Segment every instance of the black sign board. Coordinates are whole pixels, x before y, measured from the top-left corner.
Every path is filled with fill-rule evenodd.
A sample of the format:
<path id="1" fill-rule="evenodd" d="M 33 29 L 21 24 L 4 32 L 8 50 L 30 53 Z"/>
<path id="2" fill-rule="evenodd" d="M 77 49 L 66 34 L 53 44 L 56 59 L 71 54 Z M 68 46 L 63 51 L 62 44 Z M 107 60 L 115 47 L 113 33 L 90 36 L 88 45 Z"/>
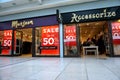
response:
<path id="1" fill-rule="evenodd" d="M 71 23 L 75 23 L 88 22 L 96 21 L 111 20 L 120 19 L 120 6 L 116 6 L 118 7 L 111 7 L 107 8 L 95 9 L 91 10 L 79 11 L 67 13 L 60 14 L 62 15 L 63 24 Z"/>

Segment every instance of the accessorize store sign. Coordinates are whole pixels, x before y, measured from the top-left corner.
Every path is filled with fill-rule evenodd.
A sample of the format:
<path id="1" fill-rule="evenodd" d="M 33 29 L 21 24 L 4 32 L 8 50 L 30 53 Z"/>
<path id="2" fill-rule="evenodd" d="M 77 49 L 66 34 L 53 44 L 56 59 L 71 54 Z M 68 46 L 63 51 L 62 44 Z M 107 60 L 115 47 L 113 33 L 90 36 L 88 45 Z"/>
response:
<path id="1" fill-rule="evenodd" d="M 64 24 L 65 23 L 75 23 L 84 22 L 97 21 L 106 20 L 119 19 L 120 17 L 120 6 L 116 7 L 106 8 L 99 9 L 87 10 L 83 11 L 79 11 L 68 13 L 63 13 L 62 16 L 63 20 L 62 18 Z"/>
<path id="2" fill-rule="evenodd" d="M 120 44 L 120 22 L 112 22 L 112 32 L 113 40 L 113 44 Z"/>
<path id="3" fill-rule="evenodd" d="M 41 52 L 41 54 L 47 55 L 51 55 L 51 54 L 55 55 L 59 55 L 59 30 L 58 25 L 54 25 L 56 26 L 48 26 L 42 27 L 42 31 L 41 35 L 42 33 L 41 39 L 42 39 L 40 48 Z"/>
<path id="4" fill-rule="evenodd" d="M 76 46 L 76 27 L 74 26 L 65 26 L 64 29 L 64 42 L 66 46 Z"/>

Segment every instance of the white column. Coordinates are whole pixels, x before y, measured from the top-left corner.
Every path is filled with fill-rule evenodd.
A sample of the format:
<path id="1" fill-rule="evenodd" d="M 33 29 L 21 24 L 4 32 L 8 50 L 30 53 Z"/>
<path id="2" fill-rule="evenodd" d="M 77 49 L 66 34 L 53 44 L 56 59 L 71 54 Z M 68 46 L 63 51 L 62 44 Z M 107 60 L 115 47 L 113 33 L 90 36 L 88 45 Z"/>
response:
<path id="1" fill-rule="evenodd" d="M 63 32 L 63 27 L 62 23 L 59 23 L 59 28 L 60 34 L 59 32 L 60 36 L 59 34 L 60 38 L 60 58 L 63 58 L 64 55 L 63 50 L 63 43 L 64 45 L 63 40 L 63 34 L 64 30 Z"/>

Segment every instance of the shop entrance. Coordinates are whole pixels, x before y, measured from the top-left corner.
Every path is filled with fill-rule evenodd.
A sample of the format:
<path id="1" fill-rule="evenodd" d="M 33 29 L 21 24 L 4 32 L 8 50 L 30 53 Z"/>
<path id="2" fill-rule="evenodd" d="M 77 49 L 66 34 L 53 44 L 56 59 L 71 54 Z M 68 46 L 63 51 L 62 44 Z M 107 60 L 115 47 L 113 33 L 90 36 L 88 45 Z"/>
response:
<path id="1" fill-rule="evenodd" d="M 105 57 L 106 55 L 110 55 L 110 31 L 108 26 L 108 22 L 106 21 L 101 21 L 97 22 L 89 22 L 85 23 L 71 24 L 64 25 L 64 56 L 71 56 L 69 57 L 78 56 L 94 56 L 98 54 L 98 56 L 103 56 Z"/>
<path id="2" fill-rule="evenodd" d="M 15 35 L 14 39 L 15 37 L 16 43 L 14 41 L 14 43 L 15 47 L 14 45 L 15 49 L 15 53 L 14 51 L 15 55 L 19 55 L 23 57 L 32 57 L 32 28 L 28 28 L 26 29 L 17 29 L 14 34 Z"/>
<path id="3" fill-rule="evenodd" d="M 81 56 L 90 56 L 94 55 L 93 56 L 96 54 L 97 56 L 97 52 L 96 50 L 98 47 L 98 54 L 99 56 L 103 55 L 101 56 L 107 56 L 105 55 L 110 54 L 109 46 L 110 42 L 109 31 L 108 22 L 106 21 L 102 21 L 98 22 L 94 22 L 82 23 L 78 24 L 79 28 L 80 28 L 79 30 L 80 46 L 80 52 Z"/>

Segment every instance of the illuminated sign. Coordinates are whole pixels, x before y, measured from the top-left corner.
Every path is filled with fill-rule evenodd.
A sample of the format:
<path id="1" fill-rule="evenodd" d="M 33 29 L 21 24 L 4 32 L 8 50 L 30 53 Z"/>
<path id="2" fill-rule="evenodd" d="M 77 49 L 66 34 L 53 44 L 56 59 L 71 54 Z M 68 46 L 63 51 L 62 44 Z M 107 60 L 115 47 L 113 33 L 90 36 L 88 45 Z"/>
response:
<path id="1" fill-rule="evenodd" d="M 76 44 L 76 27 L 74 26 L 65 26 L 64 31 L 64 41 L 66 46 L 75 46 Z"/>
<path id="2" fill-rule="evenodd" d="M 119 19 L 120 17 L 120 6 L 116 7 L 111 7 L 107 8 L 95 9 L 90 10 L 78 11 L 66 13 L 61 14 L 62 16 L 62 21 L 64 24 L 67 23 L 79 23 L 86 22 L 99 21 L 108 20 Z"/>
<path id="3" fill-rule="evenodd" d="M 112 25 L 112 31 L 113 43 L 116 44 L 120 44 L 120 22 L 113 22 Z"/>
<path id="4" fill-rule="evenodd" d="M 12 21 L 12 27 L 15 28 L 20 28 L 18 27 L 22 28 L 28 25 L 33 25 L 33 23 L 34 25 L 33 20 L 29 20 L 31 21 L 21 21 L 23 22 L 16 21 Z"/>
<path id="5" fill-rule="evenodd" d="M 41 40 L 42 38 L 41 47 L 40 45 L 41 53 L 41 54 L 48 55 L 48 54 L 51 55 L 51 54 L 55 55 L 59 55 L 59 30 L 58 25 L 54 25 L 56 26 L 48 26 L 42 27 L 42 34 L 41 32 L 42 35 Z"/>
<path id="6" fill-rule="evenodd" d="M 2 50 L 1 54 L 7 55 L 11 54 L 12 44 L 12 30 L 5 30 L 4 33 L 2 45 Z"/>
<path id="7" fill-rule="evenodd" d="M 95 19 L 102 18 L 106 18 L 107 16 L 107 18 L 111 17 L 115 17 L 116 16 L 116 12 L 115 11 L 111 12 L 107 12 L 106 8 L 105 10 L 104 8 L 103 12 L 94 14 L 87 14 L 83 15 L 85 14 L 81 15 L 77 15 L 76 13 L 72 13 L 73 17 L 72 15 L 71 22 L 80 22 L 82 20 L 89 19 L 93 19 L 97 18 Z"/>

